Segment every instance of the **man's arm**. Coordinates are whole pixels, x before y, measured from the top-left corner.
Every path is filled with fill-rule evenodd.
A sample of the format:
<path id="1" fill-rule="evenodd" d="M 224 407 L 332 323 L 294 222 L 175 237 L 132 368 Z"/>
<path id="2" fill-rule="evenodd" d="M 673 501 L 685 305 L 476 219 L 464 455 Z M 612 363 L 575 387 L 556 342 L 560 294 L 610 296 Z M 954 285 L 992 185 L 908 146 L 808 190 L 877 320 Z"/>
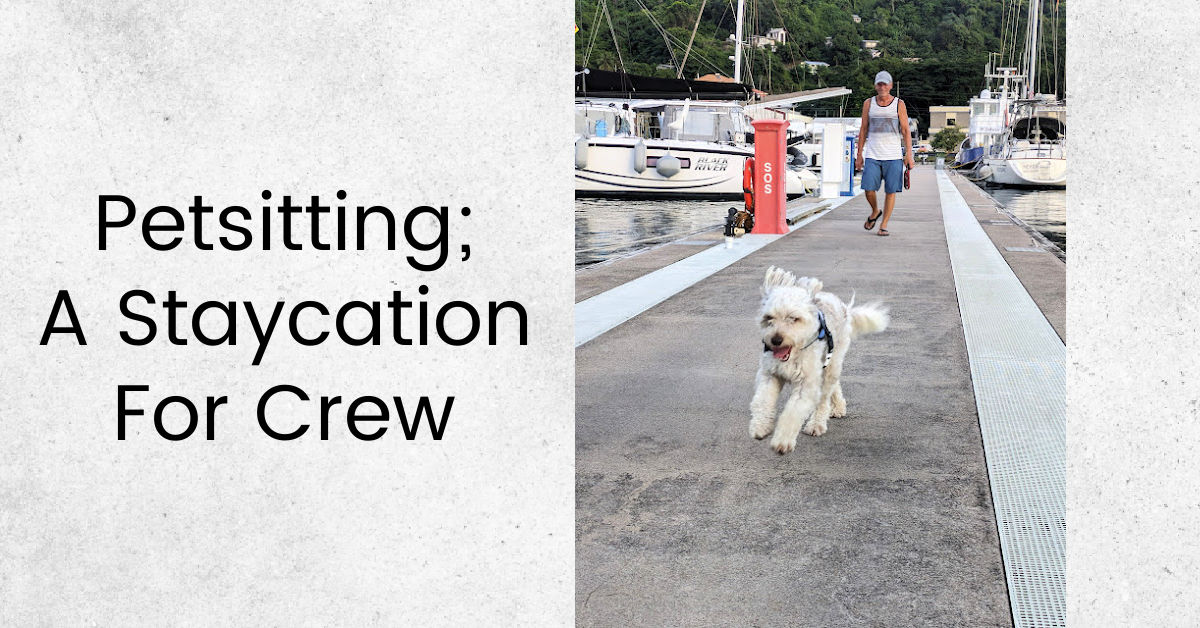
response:
<path id="1" fill-rule="evenodd" d="M 870 99 L 864 101 L 863 106 L 856 155 L 856 169 L 861 170 L 863 167 L 863 152 L 868 132 L 869 122 L 869 113 Z"/>
<path id="2" fill-rule="evenodd" d="M 913 155 L 911 132 L 905 102 L 901 100 L 898 107 L 898 115 L 902 131 L 904 145 L 906 149 L 904 158 L 906 163 L 910 168 L 915 166 Z"/>

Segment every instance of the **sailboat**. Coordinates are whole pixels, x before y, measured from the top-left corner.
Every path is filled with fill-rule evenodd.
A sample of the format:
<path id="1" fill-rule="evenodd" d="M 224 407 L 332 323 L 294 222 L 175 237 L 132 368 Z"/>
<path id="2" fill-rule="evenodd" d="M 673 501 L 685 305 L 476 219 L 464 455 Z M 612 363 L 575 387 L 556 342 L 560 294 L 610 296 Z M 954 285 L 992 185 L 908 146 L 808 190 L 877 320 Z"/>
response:
<path id="1" fill-rule="evenodd" d="M 1066 106 L 1053 95 L 1036 93 L 1038 34 L 1041 6 L 1040 0 L 1030 0 L 1025 57 L 1026 70 L 1025 79 L 1023 97 L 1013 100 L 1006 111 L 1008 118 L 1007 128 L 1000 141 L 992 146 L 982 158 L 977 171 L 978 176 L 989 183 L 999 185 L 1029 187 L 1065 187 L 1067 167 L 1066 148 Z M 1012 75 L 1006 75 L 1003 100 L 1008 100 L 1008 79 Z M 1007 71 L 1015 68 L 1000 68 Z"/>

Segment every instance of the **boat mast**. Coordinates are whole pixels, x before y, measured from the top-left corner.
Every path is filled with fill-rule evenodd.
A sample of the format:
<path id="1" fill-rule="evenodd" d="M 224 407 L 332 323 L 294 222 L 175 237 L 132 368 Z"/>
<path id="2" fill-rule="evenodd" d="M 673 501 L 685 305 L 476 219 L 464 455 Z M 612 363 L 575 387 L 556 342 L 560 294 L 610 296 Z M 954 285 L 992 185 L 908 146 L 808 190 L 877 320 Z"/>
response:
<path id="1" fill-rule="evenodd" d="M 1038 30 L 1040 14 L 1040 0 L 1030 0 L 1029 14 L 1027 32 L 1027 62 L 1028 66 L 1027 73 L 1027 97 L 1033 99 L 1036 95 L 1036 74 L 1037 66 Z"/>
<path id="2" fill-rule="evenodd" d="M 735 83 L 741 83 L 742 49 L 745 0 L 738 0 L 735 31 L 734 79 Z"/>

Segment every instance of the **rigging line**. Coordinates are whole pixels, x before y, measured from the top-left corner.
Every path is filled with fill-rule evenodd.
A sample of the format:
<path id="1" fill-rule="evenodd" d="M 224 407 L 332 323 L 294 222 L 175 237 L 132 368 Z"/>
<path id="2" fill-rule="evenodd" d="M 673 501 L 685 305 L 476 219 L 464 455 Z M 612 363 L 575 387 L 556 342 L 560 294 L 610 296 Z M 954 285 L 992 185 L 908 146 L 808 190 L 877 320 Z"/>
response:
<path id="1" fill-rule="evenodd" d="M 1002 8 L 1001 43 L 996 59 L 997 63 L 997 67 L 1004 65 L 1003 58 L 1005 51 L 1007 47 L 1008 29 L 1009 2 L 1005 2 Z"/>
<path id="2" fill-rule="evenodd" d="M 1006 31 L 1006 46 L 1002 53 L 1001 66 L 1011 66 L 1012 55 L 1011 51 L 1015 44 L 1016 32 L 1016 24 L 1019 2 L 1015 0 L 1010 0 L 1006 8 L 1010 13 L 1008 24 Z"/>
<path id="3" fill-rule="evenodd" d="M 1009 8 L 1011 4 L 1011 1 L 1006 1 L 1001 8 L 1002 17 L 1001 32 L 1001 45 L 999 51 L 998 61 L 1003 65 L 1003 54 L 1007 47 L 1009 17 L 1010 13 Z"/>
<path id="4" fill-rule="evenodd" d="M 678 67 L 677 76 L 676 78 L 682 78 L 685 66 L 700 22 L 703 16 L 703 12 L 707 2 L 707 0 L 703 0 L 697 15 L 697 18 L 695 23 L 681 63 Z"/>
<path id="5" fill-rule="evenodd" d="M 588 68 L 588 63 L 600 29 L 598 21 L 600 16 L 600 10 L 601 6 L 600 2 L 597 2 L 596 9 L 592 22 L 589 44 L 583 60 L 583 66 Z"/>
<path id="6" fill-rule="evenodd" d="M 1038 5 L 1038 24 L 1043 26 L 1036 33 L 1037 41 L 1033 41 L 1033 64 L 1037 64 L 1038 75 L 1031 96 L 1036 98 L 1038 94 L 1038 86 L 1042 85 L 1042 82 L 1049 82 L 1049 79 L 1044 76 L 1045 72 L 1040 72 L 1042 69 L 1042 60 L 1045 59 L 1045 49 L 1049 42 L 1049 37 L 1045 37 L 1045 29 L 1042 21 L 1045 11 L 1042 5 Z"/>
<path id="7" fill-rule="evenodd" d="M 1005 61 L 1007 52 L 1009 27 L 1009 20 L 1011 1 L 1007 1 L 1003 8 L 1002 35 L 1001 47 L 998 52 L 997 59 L 998 67 L 1006 65 Z"/>
<path id="8" fill-rule="evenodd" d="M 719 65 L 715 64 L 710 60 L 698 52 L 695 54 L 696 58 L 701 60 L 708 64 L 709 68 L 713 69 L 717 73 L 723 73 L 723 69 Z M 683 41 L 667 33 L 676 44 L 683 45 Z"/>
<path id="9" fill-rule="evenodd" d="M 743 55 L 744 65 L 743 69 L 749 79 L 749 83 L 752 90 L 756 89 L 754 69 L 755 52 L 757 46 L 751 46 L 747 45 Z M 757 3 L 752 1 L 750 9 L 752 15 L 751 24 L 751 28 L 752 32 L 760 32 L 760 26 L 757 21 Z M 743 33 L 745 36 L 745 28 L 743 28 Z M 755 35 L 750 35 L 750 37 L 755 37 Z"/>
<path id="10" fill-rule="evenodd" d="M 1053 47 L 1054 55 L 1054 91 L 1057 98 L 1059 93 L 1059 72 L 1058 49 L 1058 40 L 1060 13 L 1060 0 L 1055 0 L 1054 20 L 1053 29 L 1053 37 L 1054 43 Z"/>
<path id="11" fill-rule="evenodd" d="M 1010 67 L 1018 67 L 1016 56 L 1016 43 L 1020 26 L 1019 20 L 1021 11 L 1021 0 L 1011 0 L 1011 15 L 1008 28 L 1007 47 L 1005 51 L 1005 61 L 1004 65 Z"/>
<path id="12" fill-rule="evenodd" d="M 1003 65 L 1009 67 L 1019 67 L 1016 58 L 1016 47 L 1017 35 L 1019 28 L 1019 19 L 1021 0 L 1012 0 L 1012 17 L 1009 23 L 1008 47 L 1004 52 L 1005 56 Z"/>
<path id="13" fill-rule="evenodd" d="M 672 65 L 678 66 L 678 60 L 674 53 L 668 34 L 665 29 L 642 0 L 633 0 L 642 10 L 644 14 L 648 17 L 651 24 L 662 36 L 668 53 L 671 59 Z"/>
<path id="14" fill-rule="evenodd" d="M 724 70 L 719 65 L 715 64 L 709 59 L 698 52 L 694 55 L 694 58 L 702 62 L 710 69 L 719 74 L 723 74 Z M 677 43 L 683 44 L 682 40 Z"/>
<path id="15" fill-rule="evenodd" d="M 699 53 L 698 51 L 695 56 L 696 58 L 701 60 L 717 73 L 722 73 L 723 71 L 720 67 Z M 683 45 L 683 41 L 668 33 L 672 40 L 679 45 Z"/>
<path id="16" fill-rule="evenodd" d="M 1032 90 L 1032 94 L 1036 99 L 1036 94 L 1040 91 L 1039 86 L 1045 79 L 1044 72 L 1040 72 L 1044 53 L 1045 43 L 1048 38 L 1044 38 L 1044 28 L 1041 21 L 1043 17 L 1041 4 L 1039 5 L 1038 12 L 1039 28 L 1035 35 L 1034 49 L 1035 53 L 1031 61 L 1035 66 L 1037 73 L 1036 80 Z"/>
<path id="17" fill-rule="evenodd" d="M 627 72 L 620 50 L 612 20 L 607 4 L 607 0 L 601 0 L 601 3 L 604 8 L 604 13 L 607 20 L 614 44 L 614 48 L 617 54 L 622 73 L 627 74 Z M 622 78 L 622 82 L 624 82 L 625 78 Z"/>
<path id="18" fill-rule="evenodd" d="M 720 26 L 722 23 L 725 17 L 732 8 L 732 2 L 728 2 L 726 7 L 718 18 L 714 23 L 715 25 Z"/>
<path id="19" fill-rule="evenodd" d="M 770 0 L 775 8 L 776 14 L 780 21 L 781 27 L 784 26 L 783 21 L 783 13 L 779 5 L 777 0 Z M 798 64 L 796 58 L 796 53 L 793 46 L 785 46 L 792 61 L 792 68 L 794 69 Z M 808 62 L 808 60 L 802 52 L 801 57 L 805 57 L 802 61 Z"/>

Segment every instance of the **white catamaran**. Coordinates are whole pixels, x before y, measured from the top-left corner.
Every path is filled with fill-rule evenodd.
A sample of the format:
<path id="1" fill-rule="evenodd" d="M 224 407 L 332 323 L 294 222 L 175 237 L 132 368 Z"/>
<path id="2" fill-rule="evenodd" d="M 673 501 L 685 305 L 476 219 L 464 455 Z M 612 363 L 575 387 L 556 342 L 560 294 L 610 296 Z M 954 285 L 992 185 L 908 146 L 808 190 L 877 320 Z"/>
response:
<path id="1" fill-rule="evenodd" d="M 740 103 L 727 101 L 617 100 L 584 100 L 576 103 L 576 130 L 575 175 L 577 196 L 630 196 L 634 197 L 739 198 L 743 193 L 743 171 L 746 159 L 754 156 L 751 120 Z M 788 169 L 787 189 L 789 196 L 801 195 L 815 186 L 817 178 L 798 167 Z"/>
<path id="2" fill-rule="evenodd" d="M 754 156 L 752 118 L 773 116 L 799 102 L 851 93 L 845 88 L 827 88 L 759 98 L 752 89 L 740 82 L 742 66 L 742 20 L 745 0 L 739 0 L 736 34 L 733 83 L 658 78 L 582 68 L 576 71 L 575 160 L 576 196 L 623 196 L 645 198 L 740 198 L 743 194 L 743 175 L 746 159 Z M 789 196 L 801 195 L 816 188 L 818 177 L 805 168 L 807 157 L 795 149 L 792 163 L 787 170 L 786 188 Z"/>

